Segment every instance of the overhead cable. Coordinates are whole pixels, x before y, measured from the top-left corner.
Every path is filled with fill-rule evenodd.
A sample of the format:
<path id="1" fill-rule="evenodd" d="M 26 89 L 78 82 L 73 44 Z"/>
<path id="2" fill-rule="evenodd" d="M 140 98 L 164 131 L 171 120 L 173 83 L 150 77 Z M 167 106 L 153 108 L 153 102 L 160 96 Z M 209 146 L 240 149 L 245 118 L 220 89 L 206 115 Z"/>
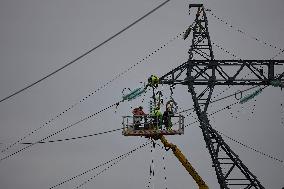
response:
<path id="1" fill-rule="evenodd" d="M 243 143 L 217 130 L 216 129 L 216 127 L 213 128 L 219 133 L 229 139 L 237 143 L 246 148 L 254 151 L 255 152 L 256 152 L 261 155 L 268 157 L 273 160 L 277 161 L 281 163 L 283 163 L 284 161 L 278 158 L 274 157 L 273 156 L 263 152 Z M 224 107 L 209 114 L 208 117 L 209 117 L 218 113 L 225 110 L 229 109 L 229 108 L 238 104 L 240 103 L 238 102 L 234 102 L 236 103 L 233 103 Z M 185 128 L 196 123 L 199 123 L 199 119 L 198 121 L 197 118 L 193 118 L 193 119 L 197 120 L 188 124 L 186 126 L 185 124 Z"/>
<path id="2" fill-rule="evenodd" d="M 45 140 L 62 132 L 70 128 L 75 126 L 76 125 L 93 117 L 108 109 L 117 105 L 117 103 L 123 102 L 121 101 L 118 102 L 113 104 L 99 111 L 84 118 L 72 124 L 71 124 L 64 128 L 60 130 L 55 132 L 44 138 L 35 143 L 33 143 L 15 152 L 0 159 L 0 163 L 4 160 L 17 154 L 31 147 L 36 144 Z"/>
<path id="3" fill-rule="evenodd" d="M 274 59 L 278 56 L 284 52 L 284 48 L 283 50 L 279 50 L 279 52 L 270 59 Z"/>
<path id="4" fill-rule="evenodd" d="M 84 172 L 77 175 L 61 182 L 49 188 L 49 189 L 53 189 L 62 185 L 73 180 L 86 174 L 95 170 L 112 162 L 114 162 L 126 157 L 130 155 L 136 151 L 150 144 L 150 142 L 145 142 L 145 143 L 135 148 L 128 152 L 116 157 L 97 166 Z"/>
<path id="5" fill-rule="evenodd" d="M 73 140 L 87 138 L 87 137 L 91 137 L 95 136 L 100 135 L 111 133 L 122 130 L 124 128 L 117 128 L 119 129 L 115 129 L 102 132 L 96 133 L 91 134 L 82 136 L 74 137 L 70 138 L 60 139 L 45 141 L 40 141 L 32 143 L 30 142 L 26 142 L 20 144 L 23 144 L 27 145 L 34 144 L 40 144 L 49 143 L 60 142 Z"/>
<path id="6" fill-rule="evenodd" d="M 49 126 L 50 126 L 51 123 L 64 114 L 72 109 L 80 103 L 82 103 L 86 101 L 89 97 L 94 95 L 97 92 L 101 90 L 117 79 L 125 74 L 131 70 L 136 66 L 143 62 L 152 56 L 160 50 L 165 47 L 170 43 L 177 39 L 183 35 L 183 32 L 178 34 L 172 38 L 167 42 L 163 44 L 158 48 L 154 50 L 142 59 L 134 64 L 133 64 L 127 69 L 120 73 L 110 80 L 100 87 L 96 89 L 97 90 L 91 92 L 79 101 L 73 104 L 67 108 L 63 111 L 58 113 L 55 117 L 51 118 L 50 120 L 45 122 L 44 124 L 30 132 L 23 137 L 19 139 L 15 142 L 6 147 L 1 151 L 2 153 L 9 149 L 15 145 L 18 144 L 28 137 L 35 133 L 44 127 Z"/>
<path id="7" fill-rule="evenodd" d="M 75 137 L 62 139 L 59 139 L 47 141 L 27 142 L 20 143 L 23 144 L 27 145 L 36 144 L 50 143 L 59 142 L 68 141 L 73 140 L 85 138 L 100 135 L 114 132 L 124 129 L 122 128 L 117 128 L 119 129 L 115 129 L 102 132 L 96 133 L 91 134 L 82 136 Z M 240 93 L 248 91 L 257 87 L 255 86 L 241 91 L 239 91 L 233 94 L 223 97 L 220 98 L 210 102 L 210 104 L 220 101 L 233 96 Z M 183 110 L 177 113 L 183 113 L 192 110 L 194 110 L 194 108 L 190 108 L 190 109 Z M 191 115 L 192 113 L 188 114 Z"/>
<path id="8" fill-rule="evenodd" d="M 237 94 L 238 94 L 254 89 L 258 87 L 259 86 L 255 86 L 251 87 L 247 89 L 241 90 L 229 95 L 219 98 L 215 100 L 211 101 L 210 101 L 209 105 L 210 104 L 226 99 L 236 95 Z M 179 112 L 177 113 L 182 113 L 192 110 L 194 110 L 194 107 L 188 109 L 186 109 Z M 201 104 L 202 106 L 204 105 L 202 104 Z"/>
<path id="9" fill-rule="evenodd" d="M 230 28 L 234 29 L 236 31 L 245 35 L 254 40 L 258 41 L 260 43 L 275 49 L 276 50 L 281 51 L 279 52 L 284 52 L 284 49 L 282 49 L 263 40 L 258 37 L 256 37 L 241 29 L 228 23 L 228 22 L 223 19 L 219 17 L 214 13 L 211 11 L 213 10 L 207 12 L 214 17 L 214 18 L 218 20 L 222 23 L 226 25 Z"/>
<path id="10" fill-rule="evenodd" d="M 121 30 L 104 41 L 98 45 L 89 50 L 78 57 L 72 60 L 63 66 L 54 71 L 42 78 L 34 82 L 19 90 L 4 98 L 0 100 L 0 102 L 2 102 L 24 91 L 30 88 L 48 78 L 60 71 L 76 62 L 81 59 L 95 50 L 108 42 L 119 35 L 133 26 L 151 14 L 157 10 L 170 1 L 171 0 L 166 0 L 155 8 L 147 13 L 143 16 L 139 18 L 132 23 Z"/>
<path id="11" fill-rule="evenodd" d="M 225 49 L 219 45 L 215 43 L 212 41 L 211 42 L 212 44 L 220 49 L 230 55 L 233 56 L 233 57 L 238 59 L 241 60 L 241 59 L 236 56 L 236 55 Z"/>
<path id="12" fill-rule="evenodd" d="M 280 159 L 277 158 L 265 153 L 258 150 L 252 147 L 237 140 L 221 132 L 216 130 L 217 132 L 225 137 L 246 148 L 254 151 L 255 152 L 259 153 L 259 154 L 267 157 L 276 161 L 283 163 L 284 161 Z"/>

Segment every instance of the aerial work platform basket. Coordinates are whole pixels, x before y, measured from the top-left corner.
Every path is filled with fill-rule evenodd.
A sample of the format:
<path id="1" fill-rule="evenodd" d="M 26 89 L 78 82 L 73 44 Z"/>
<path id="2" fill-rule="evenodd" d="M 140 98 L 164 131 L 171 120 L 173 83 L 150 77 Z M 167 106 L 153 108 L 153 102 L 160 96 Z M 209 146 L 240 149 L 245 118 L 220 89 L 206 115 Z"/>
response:
<path id="1" fill-rule="evenodd" d="M 150 137 L 154 135 L 179 135 L 184 134 L 184 116 L 182 115 L 174 115 L 170 116 L 167 120 L 159 119 L 158 117 L 149 115 L 143 115 L 141 116 L 123 116 L 123 129 L 122 134 L 125 136 L 146 136 Z"/>

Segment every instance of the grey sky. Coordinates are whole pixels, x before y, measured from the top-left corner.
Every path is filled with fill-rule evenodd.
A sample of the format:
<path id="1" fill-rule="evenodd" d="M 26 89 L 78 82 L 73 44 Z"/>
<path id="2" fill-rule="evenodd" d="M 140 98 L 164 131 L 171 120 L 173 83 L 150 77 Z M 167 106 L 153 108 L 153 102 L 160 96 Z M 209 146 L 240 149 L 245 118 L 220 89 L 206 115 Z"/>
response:
<path id="1" fill-rule="evenodd" d="M 217 15 L 244 30 L 249 34 L 260 38 L 282 49 L 284 42 L 283 32 L 284 4 L 283 0 L 248 0 L 172 1 L 135 26 L 85 58 L 38 85 L 0 104 L 0 137 L 1 147 L 13 142 L 44 123 L 103 84 L 182 32 L 191 24 L 192 16 L 188 16 L 188 3 L 203 3 Z M 101 42 L 164 1 L 136 0 L 98 0 L 94 1 L 86 0 L 52 0 L 48 1 L 28 0 L 1 0 L 0 5 L 0 99 L 58 68 Z M 23 188 L 28 189 L 48 188 L 116 156 L 126 152 L 147 141 L 139 137 L 123 137 L 119 131 L 115 133 L 85 139 L 51 144 L 39 144 L 0 163 L 0 188 L 7 189 Z M 237 105 L 229 111 L 221 112 L 211 119 L 212 125 L 226 134 L 280 159 L 284 159 L 283 143 L 284 125 L 280 123 L 284 116 L 279 103 L 284 103 L 283 93 L 280 89 L 269 87 L 255 100 L 243 105 Z M 50 125 L 28 138 L 25 142 L 36 141 L 60 129 L 121 99 L 121 92 L 124 87 L 135 88 L 151 74 L 162 75 L 186 60 L 190 41 L 177 39 L 110 85 L 55 121 Z M 156 164 L 155 188 L 165 188 L 162 155 L 166 157 L 167 188 L 197 188 L 196 184 L 170 152 L 165 153 L 158 146 L 154 155 L 150 153 L 150 147 L 146 147 L 128 158 L 84 186 L 86 188 L 114 188 L 118 189 L 133 188 L 145 188 L 148 181 L 150 160 L 154 157 Z M 279 52 L 277 51 L 229 28 L 208 14 L 211 39 L 237 56 L 246 59 L 269 59 Z M 211 188 L 219 188 L 214 170 L 200 130 L 197 124 L 187 128 L 183 136 L 169 137 L 169 140 L 178 145 Z M 284 186 L 284 165 L 258 154 L 224 138 L 225 140 L 266 188 L 276 189 Z M 54 139 L 85 135 L 102 131 L 121 127 L 122 116 L 130 114 L 131 108 L 141 104 L 142 97 L 132 102 L 121 104 L 116 114 L 114 108 L 103 113 L 51 138 Z M 191 97 L 184 88 L 177 87 L 174 96 L 182 109 L 193 107 Z M 59 188 L 73 188 L 99 171 L 94 171 Z M 214 47 L 215 59 L 232 59 L 234 58 Z M 236 100 L 233 98 L 211 106 L 209 112 L 219 109 Z M 3 157 L 22 147 L 18 146 L 0 155 Z M 234 87 L 223 94 L 229 94 L 245 87 Z M 146 108 L 149 99 L 147 95 L 142 105 Z M 193 118 L 187 118 L 186 123 L 192 122 Z M 224 90 L 217 88 L 215 94 Z M 169 90 L 164 86 L 164 90 L 166 95 Z M 284 53 L 276 58 L 283 59 Z"/>

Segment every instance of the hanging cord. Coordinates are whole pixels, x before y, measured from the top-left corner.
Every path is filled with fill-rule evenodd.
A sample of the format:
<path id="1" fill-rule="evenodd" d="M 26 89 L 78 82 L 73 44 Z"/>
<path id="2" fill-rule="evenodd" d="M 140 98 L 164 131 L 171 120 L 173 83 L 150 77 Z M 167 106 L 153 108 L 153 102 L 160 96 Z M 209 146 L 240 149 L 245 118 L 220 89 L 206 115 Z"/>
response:
<path id="1" fill-rule="evenodd" d="M 150 151 L 152 155 L 152 159 L 150 163 L 149 175 L 149 179 L 148 184 L 146 187 L 146 188 L 150 188 L 152 183 L 152 188 L 154 189 L 154 178 L 155 174 L 154 167 L 155 147 L 156 144 L 154 140 L 150 141 L 152 142 L 151 150 Z"/>
<path id="2" fill-rule="evenodd" d="M 152 87 L 152 97 L 154 104 L 154 109 L 157 105 L 155 93 L 155 89 L 156 88 Z"/>
<path id="3" fill-rule="evenodd" d="M 149 177 L 148 182 L 146 188 L 150 188 L 152 181 L 153 170 L 152 166 L 153 162 L 153 158 L 152 158 L 150 162 L 149 171 Z M 150 149 L 150 153 L 152 157 L 153 157 L 153 153 L 154 149 L 153 141 L 151 141 L 152 144 Z"/>
<path id="4" fill-rule="evenodd" d="M 165 147 L 161 146 L 161 148 L 163 152 L 162 158 L 163 164 L 164 177 L 164 181 L 165 189 L 168 189 L 167 184 L 167 179 L 166 168 L 165 153 L 165 149 L 166 151 Z"/>
<path id="5" fill-rule="evenodd" d="M 280 103 L 280 107 L 281 111 L 280 109 L 281 117 L 281 124 L 283 127 L 284 129 L 284 109 L 283 100 L 281 104 Z"/>
<path id="6" fill-rule="evenodd" d="M 154 140 L 152 140 L 153 151 L 152 166 L 152 188 L 155 189 L 155 163 L 154 165 L 155 159 L 155 146 L 156 144 Z"/>

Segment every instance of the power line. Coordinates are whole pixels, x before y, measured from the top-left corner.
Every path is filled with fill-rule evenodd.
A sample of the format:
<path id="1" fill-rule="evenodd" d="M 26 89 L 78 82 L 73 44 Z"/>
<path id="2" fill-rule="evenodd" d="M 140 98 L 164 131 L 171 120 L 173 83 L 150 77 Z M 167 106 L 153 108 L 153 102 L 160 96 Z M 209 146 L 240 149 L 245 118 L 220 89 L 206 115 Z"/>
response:
<path id="1" fill-rule="evenodd" d="M 34 82 L 19 90 L 4 98 L 0 100 L 0 102 L 2 102 L 24 91 L 30 88 L 48 78 L 60 71 L 76 62 L 81 59 L 95 50 L 108 42 L 119 35 L 133 26 L 151 14 L 157 10 L 170 1 L 171 0 L 166 0 L 155 8 L 147 13 L 143 16 L 139 18 L 132 23 L 121 30 L 98 45 L 89 50 L 78 57 L 72 60 L 63 66 L 54 71 L 40 79 Z"/>
<path id="2" fill-rule="evenodd" d="M 94 95 L 97 92 L 101 90 L 117 79 L 131 70 L 136 66 L 138 65 L 152 56 L 165 47 L 175 40 L 182 36 L 184 32 L 181 32 L 175 36 L 167 42 L 163 44 L 158 48 L 157 48 L 150 53 L 142 59 L 134 64 L 133 64 L 127 69 L 120 73 L 103 85 L 87 95 L 78 102 L 77 102 L 73 104 L 63 111 L 59 113 L 54 117 L 48 121 L 46 122 L 41 126 L 28 133 L 28 134 L 23 137 L 19 139 L 15 142 L 6 147 L 1 151 L 2 153 L 9 149 L 15 145 L 20 143 L 21 142 L 25 139 L 41 129 L 42 128 L 48 126 L 52 122 L 63 115 L 64 114 L 72 109 L 77 105 L 86 101 L 89 97 Z"/>
<path id="3" fill-rule="evenodd" d="M 79 101 L 73 104 L 67 108 L 63 111 L 58 113 L 55 117 L 51 118 L 50 120 L 45 122 L 44 124 L 30 132 L 23 137 L 19 139 L 15 142 L 6 147 L 1 151 L 2 153 L 9 149 L 15 145 L 18 144 L 28 137 L 35 133 L 44 127 L 49 126 L 51 122 L 55 121 L 57 119 L 67 112 L 68 112 L 80 103 L 82 103 L 86 101 L 89 97 L 94 95 L 97 92 L 101 90 L 120 77 L 127 73 L 135 67 L 152 56 L 175 40 L 182 36 L 184 32 L 183 32 L 181 33 L 180 33 L 175 36 L 167 42 L 163 44 L 158 48 L 157 48 L 150 53 L 142 59 L 134 64 L 132 64 L 129 68 L 118 74 L 113 78 L 100 87 L 96 89 L 97 90 L 91 92 Z"/>
<path id="4" fill-rule="evenodd" d="M 73 140 L 86 138 L 89 137 L 100 135 L 111 133 L 122 130 L 124 128 L 117 128 L 119 129 L 115 129 L 102 132 L 92 134 L 81 136 L 69 138 L 61 139 L 54 140 L 44 141 L 40 141 L 32 143 L 30 142 L 20 143 L 23 144 L 27 145 L 34 144 L 38 144 L 49 143 L 60 142 Z"/>
<path id="5" fill-rule="evenodd" d="M 73 140 L 85 138 L 100 135 L 114 132 L 124 129 L 122 128 L 117 128 L 119 129 L 115 129 L 102 132 L 92 134 L 81 136 L 69 138 L 61 139 L 46 141 L 28 142 L 20 143 L 23 144 L 27 145 L 36 144 L 50 143 L 59 142 L 68 141 Z M 241 91 L 239 91 L 233 94 L 225 96 L 210 102 L 210 104 L 220 101 L 233 96 L 240 93 L 248 91 L 257 87 L 252 87 Z M 181 113 L 186 112 L 190 110 L 194 110 L 194 108 L 190 108 L 190 109 L 183 110 L 177 113 Z"/>
<path id="6" fill-rule="evenodd" d="M 224 97 L 211 101 L 210 101 L 209 105 L 210 104 L 223 100 L 236 95 L 237 94 L 251 90 L 258 87 L 259 86 L 254 86 L 252 87 L 251 87 L 247 89 L 236 92 L 233 94 L 228 95 Z M 194 110 L 194 107 L 188 109 L 186 109 L 179 112 L 177 113 L 182 113 L 192 110 Z M 268 86 L 264 87 L 265 88 Z"/>
<path id="7" fill-rule="evenodd" d="M 102 171 L 97 174 L 93 177 L 76 187 L 79 188 L 96 177 L 104 172 L 111 167 L 116 164 L 124 158 L 126 157 L 123 157 L 133 151 L 135 151 L 140 148 L 144 147 L 144 145 L 147 145 L 151 142 L 148 142 L 148 144 L 144 144 L 139 147 L 127 153 L 117 157 L 96 167 L 82 173 L 69 179 L 62 182 L 50 188 L 51 189 L 52 189 L 61 185 L 87 173 L 96 169 L 113 161 L 117 160 L 118 161 L 109 166 Z M 236 142 L 241 145 L 254 151 L 262 155 L 264 155 L 272 159 L 283 163 L 283 160 L 281 160 L 265 153 L 255 149 L 255 148 L 250 147 L 247 145 L 240 142 L 235 139 L 231 139 L 233 138 L 226 135 L 226 137 Z M 215 114 L 225 110 L 229 107 L 233 106 L 240 103 L 236 102 L 227 106 L 212 113 L 208 116 L 211 116 Z M 198 120 L 196 121 L 191 123 L 185 126 L 186 127 L 193 124 L 198 122 Z M 217 132 L 221 133 L 222 135 L 224 134 L 219 131 Z"/>
<path id="8" fill-rule="evenodd" d="M 69 125 L 66 127 L 58 131 L 57 131 L 50 135 L 42 139 L 35 143 L 33 143 L 15 152 L 0 159 L 0 163 L 4 160 L 17 154 L 33 146 L 34 145 L 47 139 L 70 128 L 75 126 L 76 125 L 93 117 L 108 109 L 117 105 L 117 103 L 123 102 L 121 101 L 118 102 L 113 104 L 99 111 L 84 118 L 74 123 Z"/>
<path id="9" fill-rule="evenodd" d="M 99 88 L 94 91 L 90 93 L 78 102 L 70 106 L 62 112 L 61 112 L 51 119 L 43 124 L 43 125 L 37 128 L 30 132 L 26 135 L 18 140 L 7 147 L 6 147 L 1 151 L 2 153 L 9 149 L 15 145 L 18 144 L 25 139 L 31 135 L 38 131 L 42 128 L 48 125 L 57 118 L 58 118 L 64 114 L 65 113 L 72 109 L 77 105 L 80 103 L 85 102 L 85 100 L 100 90 L 104 88 L 111 83 L 120 77 L 128 72 L 136 66 L 141 63 L 148 58 L 149 58 L 160 50 L 165 47 L 171 42 L 172 42 L 182 36 L 184 32 L 178 34 L 167 42 L 162 45 L 151 53 L 149 53 L 146 57 L 132 65 L 130 67 L 119 74 L 112 79 L 110 80 Z"/>
<path id="10" fill-rule="evenodd" d="M 237 140 L 221 132 L 216 130 L 219 133 L 232 141 L 233 141 L 238 144 L 246 148 L 254 151 L 255 152 L 259 153 L 259 154 L 267 157 L 276 161 L 283 163 L 284 161 L 280 159 L 274 157 L 270 155 L 260 151 L 252 147 Z"/>
<path id="11" fill-rule="evenodd" d="M 46 141 L 43 141 L 65 130 L 91 118 L 92 117 L 118 104 L 116 103 L 112 105 L 93 114 L 78 121 L 56 132 L 50 135 L 39 141 L 35 142 L 28 142 L 22 143 L 20 144 L 30 145 L 26 147 L 30 147 L 36 144 L 50 143 L 67 141 L 79 139 L 95 136 L 110 133 L 115 132 L 123 129 L 124 128 L 120 128 L 106 131 L 92 134 L 81 136 L 69 138 Z M 232 94 L 215 100 L 210 103 L 213 103 L 218 102 L 218 101 L 231 97 L 238 93 Z M 238 92 L 239 93 L 247 91 L 252 89 L 256 87 L 252 87 L 250 88 L 242 91 L 238 91 Z M 191 109 L 184 110 L 178 113 L 182 113 L 191 110 L 195 109 L 193 108 L 189 108 Z M 27 148 L 24 148 L 18 151 L 13 154 L 14 155 Z M 3 160 L 2 158 L 0 161 Z"/>
<path id="12" fill-rule="evenodd" d="M 274 59 L 278 56 L 284 52 L 284 48 L 283 50 L 279 50 L 279 52 L 270 59 Z"/>
<path id="13" fill-rule="evenodd" d="M 276 50 L 280 51 L 280 53 L 284 52 L 284 49 L 282 49 L 263 40 L 258 37 L 256 37 L 239 28 L 239 27 L 234 26 L 230 24 L 226 21 L 223 19 L 219 17 L 214 13 L 211 11 L 213 10 L 209 11 L 209 14 L 213 16 L 216 19 L 222 23 L 226 25 L 230 28 L 233 29 L 238 32 L 245 35 L 254 40 L 258 41 L 260 43 L 275 49 Z M 275 57 L 278 56 L 277 54 Z"/>
<path id="14" fill-rule="evenodd" d="M 252 87 L 251 87 L 247 89 L 236 92 L 233 94 L 220 98 L 210 102 L 210 103 L 214 103 L 222 100 L 236 95 L 237 94 L 251 90 L 256 88 L 259 86 L 254 86 Z M 267 87 L 266 85 L 265 87 L 261 88 L 263 89 Z"/>
<path id="15" fill-rule="evenodd" d="M 233 56 L 233 57 L 241 60 L 241 59 L 236 56 L 236 55 L 225 49 L 219 45 L 215 43 L 212 41 L 211 42 L 212 44 L 220 49 L 230 55 Z"/>
<path id="16" fill-rule="evenodd" d="M 281 160 L 265 153 L 258 150 L 240 142 L 233 138 L 226 135 L 218 131 L 220 133 L 231 140 L 232 140 L 235 142 L 260 154 L 268 157 L 279 162 L 283 163 L 283 160 Z M 92 136 L 100 134 L 113 132 L 119 130 L 123 129 L 121 128 L 109 131 L 107 131 L 90 135 L 88 135 L 80 137 L 74 137 L 70 139 L 73 139 L 81 138 L 85 137 Z M 234 103 L 229 105 L 210 114 L 209 113 L 209 117 L 215 114 L 225 110 L 234 105 L 238 104 L 240 103 L 236 102 Z M 111 167 L 117 163 L 117 162 L 102 171 L 98 174 L 87 181 L 86 181 L 79 186 L 78 187 L 78 188 L 85 184 L 96 177 L 97 176 L 104 172 Z M 211 103 L 213 103 L 225 99 L 223 98 L 225 97 L 218 99 Z M 198 122 L 198 120 L 196 121 L 191 123 L 185 126 L 186 127 L 193 124 Z M 66 183 L 68 181 L 70 181 L 70 179 L 64 182 L 60 183 L 60 185 Z M 72 177 L 71 180 L 72 180 L 78 177 L 77 175 L 76 177 Z M 84 172 L 84 175 L 85 174 L 90 171 L 86 171 L 88 172 Z M 52 188 L 59 186 L 59 185 L 57 185 Z M 121 157 L 120 155 L 119 157 L 115 159 L 117 159 Z M 71 140 L 69 139 L 63 139 L 66 140 Z M 58 141 L 63 141 L 61 140 L 55 140 Z M 233 95 L 229 95 L 227 97 L 231 96 Z M 80 176 L 83 175 L 83 174 L 80 174 Z M 100 167 L 99 165 L 97 168 Z M 51 141 L 54 142 L 56 141 Z M 42 142 L 37 142 L 40 143 Z M 247 88 L 246 90 L 248 90 Z M 33 144 L 35 144 L 34 142 Z M 50 189 L 52 189 L 51 187 Z"/>
<path id="17" fill-rule="evenodd" d="M 82 183 L 73 189 L 77 189 L 80 188 L 94 179 L 98 176 L 110 169 L 111 167 L 117 164 L 121 161 L 127 157 L 129 157 L 133 152 L 128 154 L 124 156 L 123 156 L 115 162 L 107 167 L 107 168 L 104 169 L 92 177 Z M 149 144 L 146 144 L 142 147 L 144 147 Z"/>
<path id="18" fill-rule="evenodd" d="M 211 101 L 210 103 L 212 103 L 225 99 L 240 93 L 256 88 L 258 86 L 253 86 L 253 87 L 246 89 L 242 91 L 239 91 L 231 95 L 227 96 L 224 97 L 216 100 Z M 227 50 L 221 46 L 217 44 L 212 41 L 211 42 L 212 44 L 223 51 L 237 59 L 242 60 L 239 58 L 233 53 Z M 184 110 L 179 113 L 187 112 L 186 111 L 194 109 L 195 108 L 189 108 L 191 109 Z M 230 86 L 226 89 L 228 90 L 230 87 Z M 220 93 L 216 96 L 218 96 L 222 93 Z M 213 99 L 215 98 L 214 96 Z M 223 92 L 225 92 L 224 90 Z"/>
<path id="19" fill-rule="evenodd" d="M 239 58 L 234 54 L 225 49 L 219 45 L 211 41 L 212 44 L 228 54 L 236 58 L 242 60 Z M 280 49 L 278 53 L 276 54 L 271 58 L 269 59 L 271 60 L 275 59 L 275 58 L 284 52 L 284 49 Z"/>
<path id="20" fill-rule="evenodd" d="M 150 142 L 147 142 L 135 148 L 128 152 L 114 158 L 99 165 L 95 167 L 77 175 L 61 182 L 49 188 L 49 189 L 53 189 L 62 185 L 77 178 L 86 174 L 97 169 L 114 161 L 116 161 L 135 152 L 136 151 L 150 144 Z"/>
<path id="21" fill-rule="evenodd" d="M 52 134 L 44 138 L 37 142 L 33 143 L 29 143 L 29 145 L 11 154 L 0 159 L 0 162 L 12 156 L 17 154 L 26 149 L 36 144 L 41 143 L 47 143 L 43 140 L 45 140 L 63 131 L 80 123 L 102 112 L 116 105 L 118 103 L 114 103 L 116 104 L 111 105 L 106 108 L 99 111 L 74 123 Z M 75 137 L 67 139 L 61 139 L 53 141 L 50 142 L 62 141 L 65 140 L 65 141 L 70 140 L 74 140 L 80 138 L 85 138 L 89 136 L 87 134 L 86 136 L 80 137 Z M 240 102 L 236 102 L 217 111 L 208 115 L 210 116 L 224 110 L 229 108 L 231 106 L 239 103 Z M 234 95 L 233 93 L 233 95 L 229 95 L 213 101 L 210 103 L 213 103 L 230 97 Z M 238 93 L 249 90 L 256 87 L 251 87 L 251 88 L 241 91 Z M 198 122 L 198 120 L 194 122 L 185 126 L 186 127 L 197 122 Z M 185 112 L 193 109 L 192 107 L 191 109 L 184 110 L 181 112 Z M 102 133 L 107 133 L 114 132 L 114 130 L 110 131 L 108 131 Z M 94 136 L 99 134 L 94 134 L 90 136 Z M 117 130 L 121 130 L 121 128 L 119 129 L 114 129 Z M 181 113 L 180 111 L 179 113 Z"/>
<path id="22" fill-rule="evenodd" d="M 127 156 L 124 156 L 119 159 L 113 163 L 108 166 L 104 169 L 92 177 L 87 180 L 86 180 L 82 183 L 74 188 L 75 189 L 81 188 L 83 186 L 90 182 L 97 177 L 108 170 L 112 167 L 117 164 L 121 161 L 127 157 L 131 156 L 129 155 L 125 155 Z"/>
<path id="23" fill-rule="evenodd" d="M 277 161 L 283 163 L 284 161 L 278 158 L 274 157 L 273 156 L 266 153 L 262 152 L 239 141 L 228 136 L 221 132 L 216 130 L 216 128 L 214 128 L 215 130 L 227 138 L 243 146 L 244 147 L 254 151 L 269 158 Z M 255 88 L 258 86 L 254 86 L 254 87 L 249 88 L 227 96 L 220 98 L 210 102 L 210 104 L 213 103 L 220 101 L 233 96 L 236 94 L 250 90 Z M 220 109 L 209 114 L 208 117 L 209 117 L 227 109 L 228 109 L 232 106 L 239 104 L 239 102 L 235 102 Z M 185 124 L 185 128 L 189 126 L 199 122 L 200 121 L 196 120 L 198 118 L 193 118 L 197 121 L 195 121 L 186 125 Z M 194 110 L 194 108 L 189 108 L 191 109 L 187 109 L 180 112 L 178 113 L 182 113 L 190 110 Z M 266 86 L 262 88 L 262 90 L 267 87 L 268 86 Z M 191 112 L 189 115 L 192 114 Z"/>
<path id="24" fill-rule="evenodd" d="M 269 157 L 269 158 L 277 161 L 283 163 L 284 161 L 267 154 L 267 153 L 262 152 L 239 141 L 230 137 L 219 131 L 214 128 L 215 130 L 227 138 L 243 146 L 244 147 L 254 151 L 255 152 L 256 152 L 267 157 Z M 225 107 L 225 108 L 220 109 L 208 115 L 210 116 L 225 110 L 225 109 L 229 109 L 228 108 L 237 104 L 238 104 L 238 102 L 236 103 L 230 104 L 230 105 Z"/>
<path id="25" fill-rule="evenodd" d="M 235 139 L 215 129 L 217 128 L 215 127 L 213 128 L 219 133 L 229 139 L 239 144 L 244 147 L 254 151 L 255 152 L 259 153 L 261 155 L 268 157 L 273 160 L 283 163 L 284 161 L 278 158 L 274 157 L 273 156 L 266 153 L 262 152 L 261 151 L 254 148 Z M 236 103 L 233 103 L 222 108 L 209 114 L 208 117 L 209 117 L 218 113 L 238 104 L 240 103 L 238 102 L 234 102 Z M 185 124 L 185 128 L 189 126 L 199 122 L 200 121 L 196 120 L 198 118 L 193 118 L 197 121 L 195 121 L 186 125 Z"/>
<path id="26" fill-rule="evenodd" d="M 119 129 L 115 129 L 102 132 L 92 134 L 81 136 L 69 138 L 61 139 L 46 141 L 41 141 L 43 140 L 36 142 L 32 143 L 30 142 L 22 143 L 20 144 L 25 144 L 29 145 L 33 144 L 48 143 L 59 142 L 73 140 L 85 138 L 100 135 L 114 132 L 124 129 L 122 128 L 117 128 Z M 254 86 L 244 90 L 236 92 L 236 93 L 225 96 L 210 102 L 210 104 L 226 99 L 236 95 L 237 94 L 251 90 L 257 87 L 258 86 Z M 186 112 L 190 110 L 194 110 L 194 108 L 189 108 L 191 109 L 182 110 L 182 111 L 178 113 L 181 113 Z M 218 112 L 228 108 L 230 106 L 226 106 L 226 107 L 214 113 L 218 113 Z M 84 120 L 85 121 L 84 119 L 81 120 L 76 122 L 77 124 Z M 261 89 L 268 87 L 266 86 Z M 238 101 L 237 103 L 233 103 L 235 104 L 239 103 Z M 107 107 L 106 109 L 108 109 Z"/>

